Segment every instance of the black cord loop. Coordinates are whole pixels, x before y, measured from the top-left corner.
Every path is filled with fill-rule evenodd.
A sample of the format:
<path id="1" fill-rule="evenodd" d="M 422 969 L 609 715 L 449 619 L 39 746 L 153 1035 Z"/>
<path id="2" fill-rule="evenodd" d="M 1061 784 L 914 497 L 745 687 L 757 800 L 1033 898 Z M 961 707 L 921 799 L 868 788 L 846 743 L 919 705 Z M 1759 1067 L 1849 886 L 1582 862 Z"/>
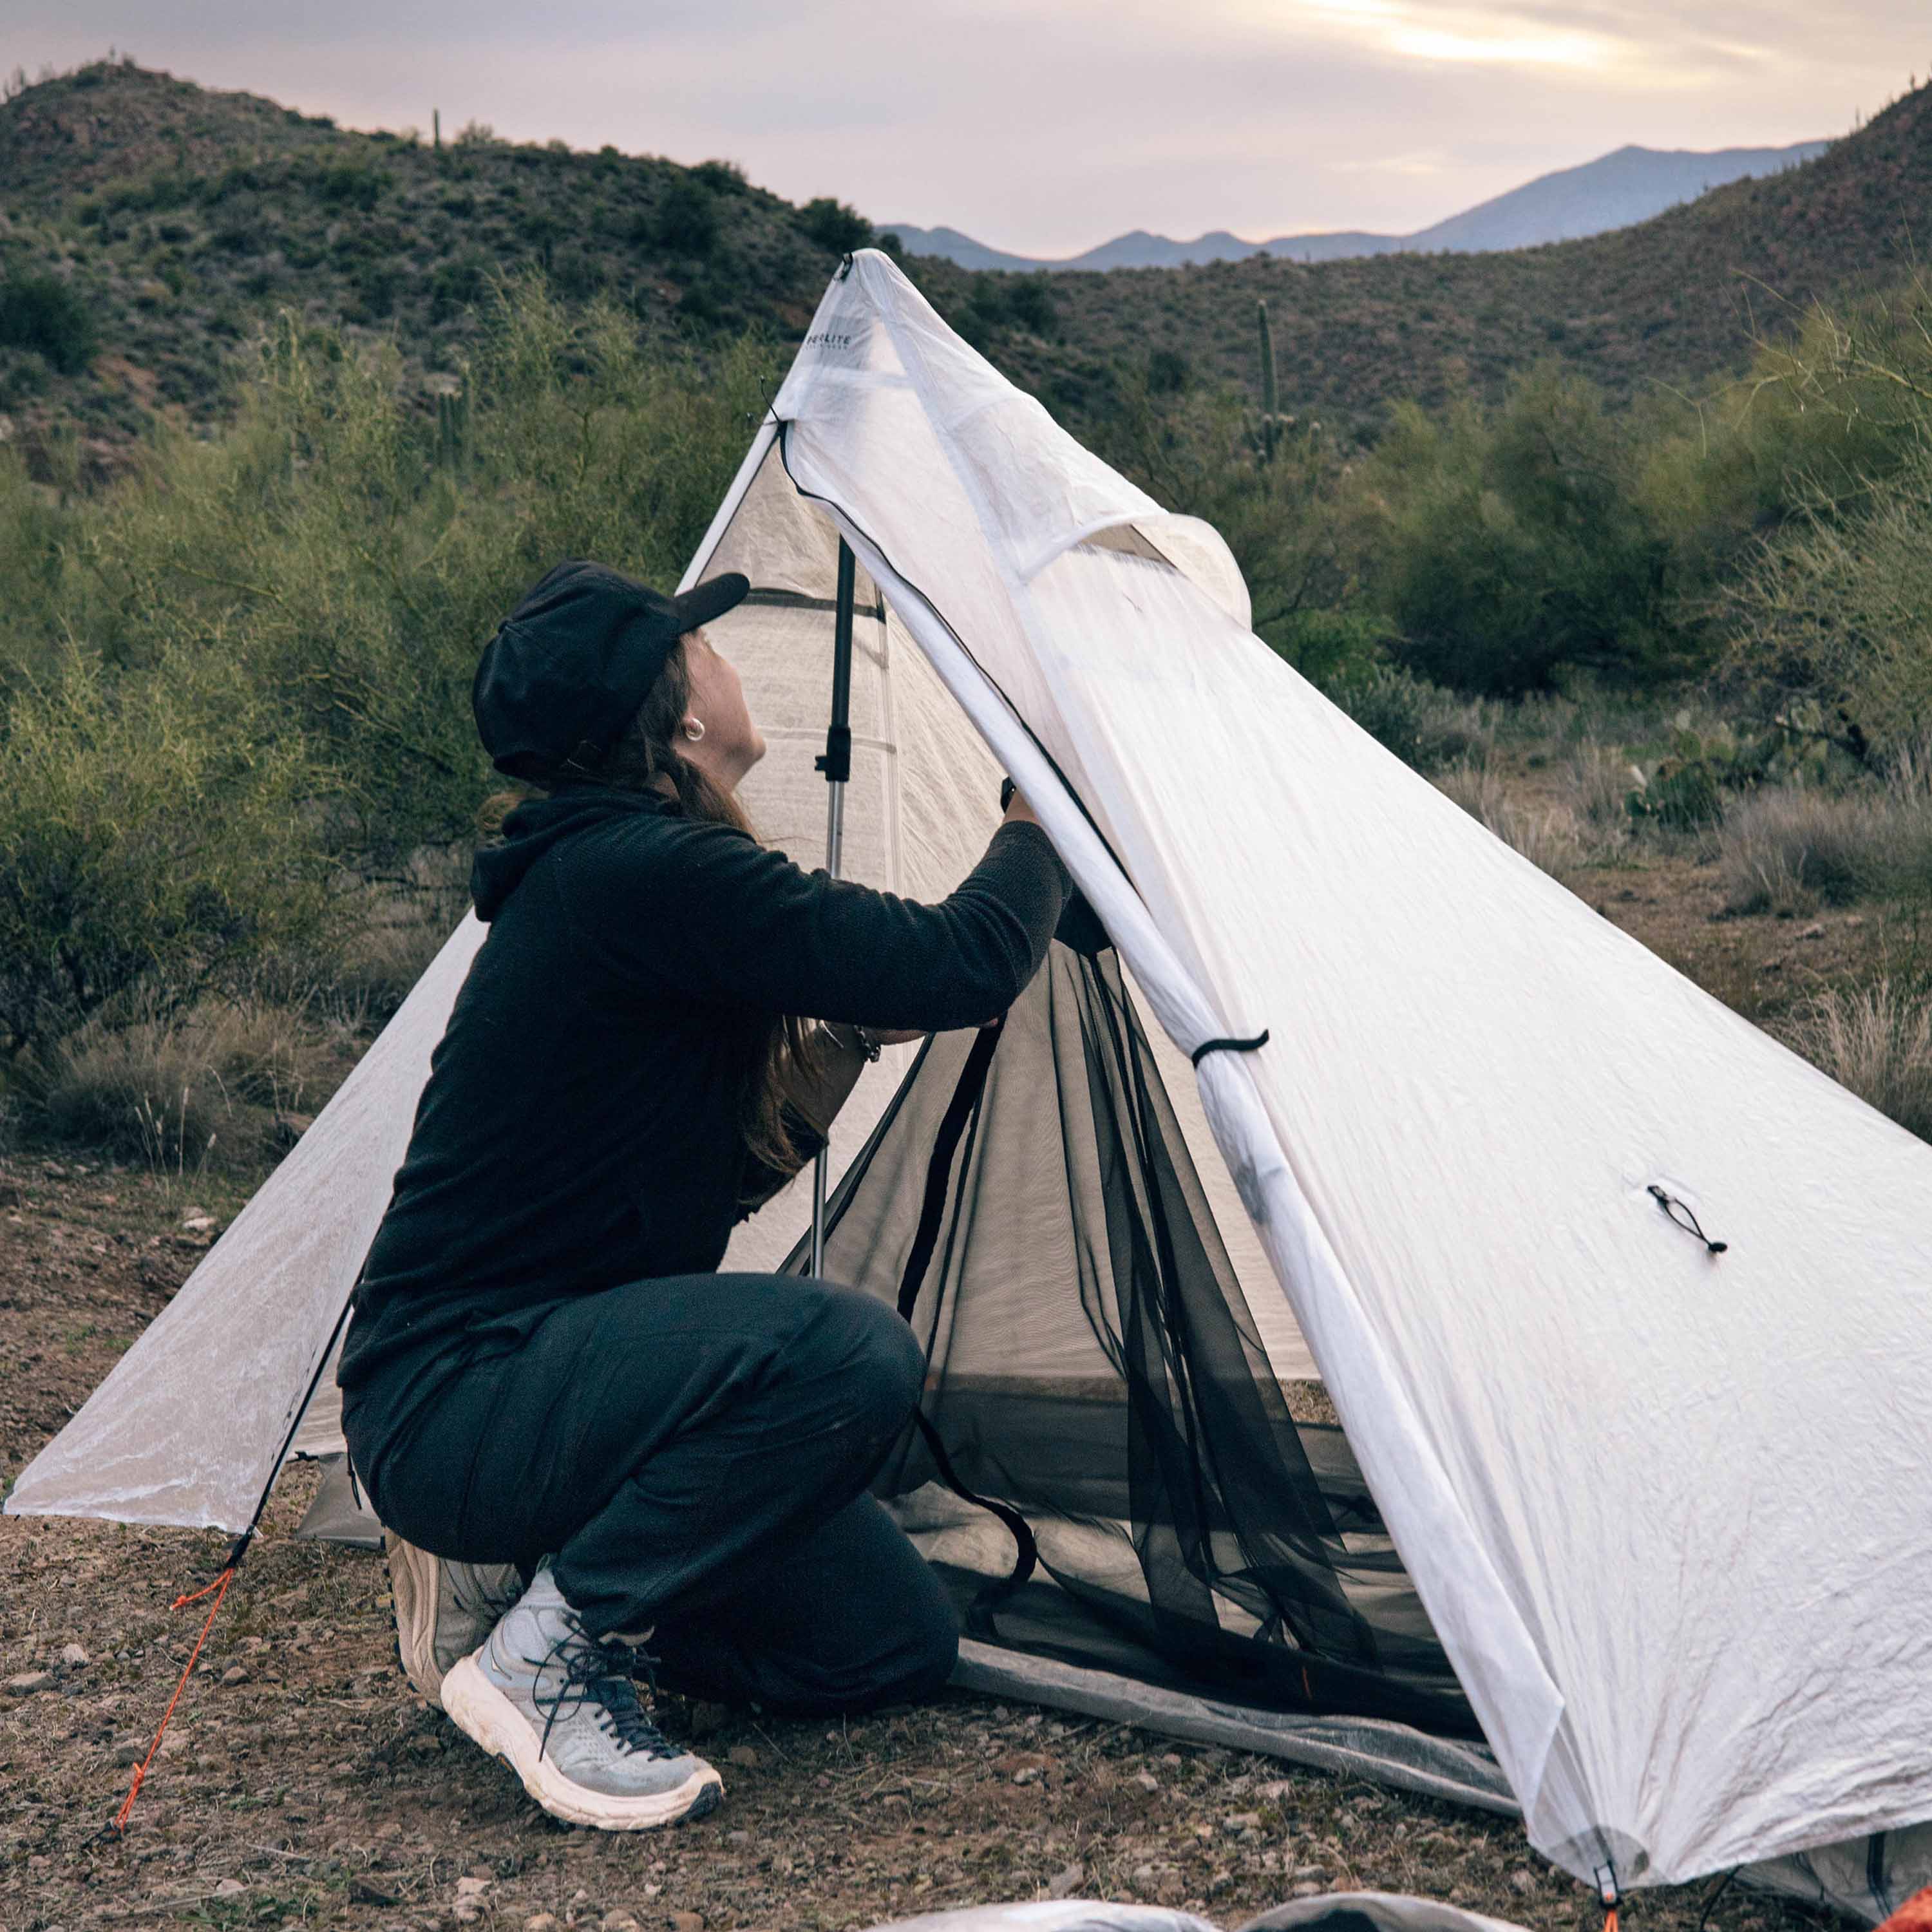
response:
<path id="1" fill-rule="evenodd" d="M 1646 1190 L 1672 1223 L 1690 1233 L 1703 1243 L 1708 1254 L 1714 1257 L 1728 1250 L 1728 1243 L 1710 1239 L 1705 1233 L 1690 1207 L 1657 1184 L 1651 1184 Z"/>
<path id="2" fill-rule="evenodd" d="M 1198 1069 L 1203 1058 L 1210 1053 L 1219 1051 L 1248 1052 L 1257 1051 L 1268 1043 L 1270 1036 L 1269 1030 L 1265 1029 L 1258 1036 L 1246 1039 L 1226 1037 L 1210 1039 L 1193 1049 L 1190 1056 L 1192 1064 Z"/>

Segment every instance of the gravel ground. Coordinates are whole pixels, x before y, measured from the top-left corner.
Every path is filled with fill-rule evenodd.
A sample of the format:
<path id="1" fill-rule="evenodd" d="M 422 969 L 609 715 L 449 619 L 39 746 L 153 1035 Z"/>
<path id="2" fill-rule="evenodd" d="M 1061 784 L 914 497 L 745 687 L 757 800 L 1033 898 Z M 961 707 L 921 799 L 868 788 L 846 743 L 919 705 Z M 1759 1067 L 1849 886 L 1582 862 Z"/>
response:
<path id="1" fill-rule="evenodd" d="M 315 1477 L 301 1468 L 285 1476 L 258 1542 L 225 1604 L 121 1843 L 99 1842 L 191 1648 L 204 1612 L 168 1606 L 214 1574 L 226 1538 L 51 1519 L 0 1520 L 0 1932 L 71 1932 L 118 1924 L 335 1924 L 424 1932 L 470 1924 L 524 1932 L 848 1928 L 960 1904 L 1073 1895 L 1175 1903 L 1228 1928 L 1298 1893 L 1366 1887 L 1423 1893 L 1533 1928 L 1594 1932 L 1601 1915 L 1589 1892 L 1532 1854 L 1516 1824 L 1248 1756 L 963 1695 L 842 1726 L 763 1722 L 667 1703 L 666 1728 L 699 1740 L 727 1777 L 728 1800 L 711 1818 L 667 1832 L 624 1838 L 562 1828 L 529 1804 L 515 1780 L 411 1694 L 395 1664 L 387 1576 L 378 1557 L 290 1539 Z M 0 1484 L 15 1475 L 163 1305 L 239 1200 L 239 1192 L 37 1156 L 0 1172 Z M 1800 1932 L 1814 1916 L 1733 1888 L 1717 1901 L 1707 1932 Z M 1624 1917 L 1632 1932 L 1694 1932 L 1711 1887 L 1645 1893 Z"/>

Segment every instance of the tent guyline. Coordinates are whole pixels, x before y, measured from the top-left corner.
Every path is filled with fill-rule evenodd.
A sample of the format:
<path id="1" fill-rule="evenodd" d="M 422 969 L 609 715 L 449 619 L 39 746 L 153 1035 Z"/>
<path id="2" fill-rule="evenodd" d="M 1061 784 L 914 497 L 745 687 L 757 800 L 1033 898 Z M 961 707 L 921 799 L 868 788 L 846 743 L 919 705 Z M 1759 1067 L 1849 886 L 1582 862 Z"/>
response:
<path id="1" fill-rule="evenodd" d="M 832 283 L 684 579 L 742 570 L 753 591 L 715 630 L 772 748 L 743 794 L 766 838 L 808 866 L 827 859 L 836 764 L 840 875 L 926 901 L 944 898 L 985 848 L 1002 772 L 1023 790 L 1092 911 L 1094 931 L 1054 942 L 934 1158 L 976 1037 L 947 1034 L 866 1066 L 831 1135 L 822 1234 L 826 1274 L 908 1308 L 928 1366 L 922 1411 L 875 1487 L 964 1610 L 1012 1576 L 1018 1532 L 964 1496 L 1012 1511 L 1035 1553 L 963 1653 L 962 1681 L 1520 1812 L 1532 1845 L 1613 1898 L 1730 1870 L 1874 1918 L 1932 1874 L 1932 1671 L 1918 1634 L 1931 1592 L 1931 1151 L 1641 949 L 1385 752 L 1252 636 L 1248 592 L 1225 542 L 1109 470 L 952 332 L 884 256 L 861 251 Z M 242 1530 L 331 1337 L 386 1204 L 433 1050 L 484 931 L 466 919 L 323 1113 L 92 1399 L 16 1480 L 6 1509 Z M 810 1265 L 813 1186 L 802 1176 L 734 1235 L 725 1270 Z M 326 1372 L 286 1452 L 340 1454 L 339 1408 Z M 827 743 L 827 706 L 850 573 L 849 736 Z M 230 1392 L 212 1427 L 200 1392 Z"/>
<path id="2" fill-rule="evenodd" d="M 1668 1218 L 1703 1243 L 1708 1254 L 1714 1257 L 1728 1251 L 1728 1243 L 1711 1239 L 1705 1234 L 1694 1211 L 1686 1204 L 1654 1182 L 1646 1190 Z"/>
<path id="3" fill-rule="evenodd" d="M 122 1838 L 144 1781 L 231 1585 L 253 1544 L 277 1479 L 287 1459 L 326 1371 L 332 1366 L 351 1311 L 352 1302 L 346 1298 L 299 1400 L 295 1405 L 286 1431 L 260 1488 L 247 1524 L 236 1537 L 215 1577 L 200 1590 L 176 1598 L 170 1606 L 175 1610 L 186 1607 L 214 1592 L 214 1600 L 146 1751 L 135 1768 L 128 1792 L 116 1815 L 98 1836 L 103 1839 Z"/>

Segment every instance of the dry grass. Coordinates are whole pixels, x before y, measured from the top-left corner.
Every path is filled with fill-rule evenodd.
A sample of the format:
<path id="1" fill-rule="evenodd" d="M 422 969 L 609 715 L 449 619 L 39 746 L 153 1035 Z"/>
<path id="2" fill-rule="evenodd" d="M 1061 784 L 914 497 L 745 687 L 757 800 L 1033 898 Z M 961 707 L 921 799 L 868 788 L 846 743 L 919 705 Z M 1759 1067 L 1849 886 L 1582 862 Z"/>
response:
<path id="1" fill-rule="evenodd" d="M 1932 892 L 1932 802 L 1897 783 L 1882 791 L 1837 795 L 1801 788 L 1768 788 L 1739 798 L 1727 809 L 1720 835 L 1720 860 L 1727 909 L 1736 914 L 1804 914 L 1821 904 L 1842 906 L 1867 898 L 1920 899 Z"/>
<path id="2" fill-rule="evenodd" d="M 1587 862 L 1592 847 L 1575 812 L 1566 805 L 1537 806 L 1513 799 L 1502 776 L 1490 766 L 1470 763 L 1453 768 L 1436 781 L 1444 794 L 1489 830 L 1544 871 L 1556 876 Z"/>
<path id="3" fill-rule="evenodd" d="M 1864 988 L 1825 991 L 1816 995 L 1779 1030 L 1786 1042 L 1846 1088 L 1922 1138 L 1932 1140 L 1932 998 L 1887 977 Z"/>
<path id="4" fill-rule="evenodd" d="M 33 1080 L 45 1126 L 56 1136 L 146 1162 L 154 1171 L 181 1175 L 209 1166 L 253 1169 L 274 1156 L 344 1077 L 352 1061 L 348 1042 L 300 1008 L 253 1000 L 204 1002 L 181 1014 L 147 1012 L 122 1024 L 97 1016 L 50 1050 Z"/>
<path id="5" fill-rule="evenodd" d="M 356 880 L 346 887 L 342 942 L 328 974 L 331 1000 L 340 1023 L 355 1033 L 387 1021 L 401 1004 L 468 909 L 470 872 L 475 846 L 466 839 L 444 845 L 427 845 L 415 850 L 395 872 L 382 878 Z"/>
<path id="6" fill-rule="evenodd" d="M 1567 776 L 1574 799 L 1574 809 L 1579 820 L 1594 841 L 1604 847 L 1621 847 L 1629 841 L 1633 825 L 1628 800 L 1640 775 L 1623 752 L 1591 737 L 1576 746 L 1568 761 Z"/>

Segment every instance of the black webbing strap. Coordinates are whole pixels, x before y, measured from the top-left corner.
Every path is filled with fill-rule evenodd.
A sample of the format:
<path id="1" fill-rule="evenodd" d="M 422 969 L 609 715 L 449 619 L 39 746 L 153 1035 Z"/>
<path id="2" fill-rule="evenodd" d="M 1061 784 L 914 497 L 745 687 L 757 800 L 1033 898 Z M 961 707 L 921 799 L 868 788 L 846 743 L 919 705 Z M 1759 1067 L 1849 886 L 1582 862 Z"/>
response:
<path id="1" fill-rule="evenodd" d="M 922 1410 L 915 1410 L 914 1418 L 941 1480 L 960 1498 L 992 1514 L 1001 1522 L 1015 1540 L 1016 1551 L 1013 1568 L 1006 1576 L 991 1581 L 977 1592 L 968 1609 L 968 1622 L 976 1634 L 994 1635 L 991 1622 L 991 1612 L 1030 1577 L 1039 1561 L 1036 1537 L 1021 1511 L 1010 1504 L 983 1496 L 968 1487 L 958 1475 L 936 1428 Z"/>
<path id="2" fill-rule="evenodd" d="M 1214 1038 L 1204 1042 L 1193 1049 L 1190 1056 L 1192 1064 L 1198 1069 L 1203 1058 L 1208 1054 L 1219 1051 L 1251 1052 L 1258 1050 L 1268 1043 L 1270 1032 L 1265 1029 L 1259 1034 L 1252 1038 L 1244 1039 L 1229 1037 Z"/>
<path id="3" fill-rule="evenodd" d="M 1888 1917 L 1895 1910 L 1887 1877 L 1886 1844 L 1888 1834 L 1880 1831 L 1868 1837 L 1866 1874 L 1868 1891 Z"/>
<path id="4" fill-rule="evenodd" d="M 901 1317 L 909 1321 L 938 1242 L 955 1157 L 965 1127 L 980 1100 L 1002 1022 L 981 1029 L 970 1048 L 956 1089 L 938 1128 L 929 1162 L 919 1220 L 899 1288 L 897 1305 Z"/>
<path id="5" fill-rule="evenodd" d="M 970 1049 L 936 1135 L 929 1160 L 919 1220 L 900 1285 L 897 1305 L 899 1315 L 910 1323 L 937 1246 L 959 1144 L 980 1104 L 1002 1025 L 997 1023 L 981 1029 Z M 913 1415 L 940 1480 L 961 1499 L 998 1517 L 1013 1538 L 1017 1553 L 1010 1574 L 989 1582 L 976 1594 L 968 1611 L 968 1627 L 978 1636 L 993 1637 L 992 1610 L 1030 1578 L 1039 1562 L 1036 1539 L 1022 1514 L 1010 1504 L 982 1496 L 966 1485 L 957 1473 L 938 1430 L 921 1408 Z"/>

